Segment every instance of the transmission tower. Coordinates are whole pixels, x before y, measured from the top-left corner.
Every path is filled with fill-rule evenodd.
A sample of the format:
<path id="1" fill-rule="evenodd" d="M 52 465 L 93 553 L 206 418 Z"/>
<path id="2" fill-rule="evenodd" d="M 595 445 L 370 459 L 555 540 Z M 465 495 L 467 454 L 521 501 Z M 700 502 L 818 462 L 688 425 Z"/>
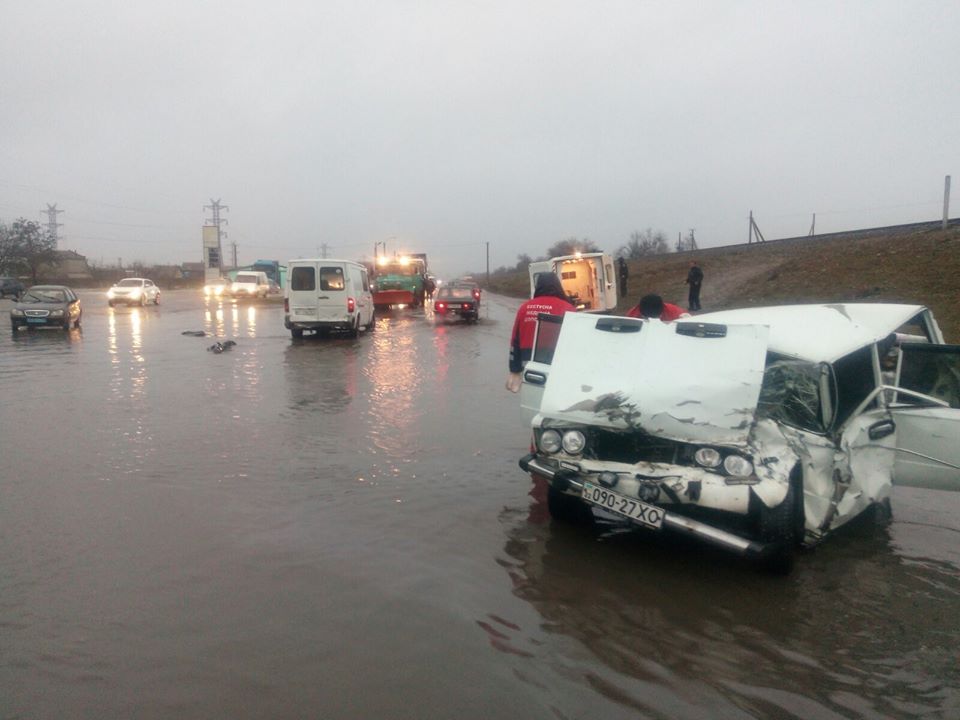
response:
<path id="1" fill-rule="evenodd" d="M 210 225 L 216 226 L 217 230 L 218 248 L 218 257 L 220 260 L 222 270 L 222 261 L 223 255 L 222 248 L 223 240 L 227 238 L 227 233 L 222 229 L 222 225 L 228 225 L 228 220 L 220 216 L 220 211 L 228 211 L 229 207 L 221 204 L 221 199 L 215 200 L 211 199 L 211 205 L 204 206 L 204 210 L 210 210 L 212 214 L 212 218 L 206 218 L 205 221 Z"/>
<path id="2" fill-rule="evenodd" d="M 55 249 L 58 245 L 58 228 L 62 226 L 62 223 L 57 223 L 57 215 L 63 213 L 63 210 L 58 210 L 56 202 L 52 205 L 48 203 L 46 210 L 41 210 L 41 213 L 45 212 L 48 218 L 47 227 L 48 235 L 54 239 Z"/>

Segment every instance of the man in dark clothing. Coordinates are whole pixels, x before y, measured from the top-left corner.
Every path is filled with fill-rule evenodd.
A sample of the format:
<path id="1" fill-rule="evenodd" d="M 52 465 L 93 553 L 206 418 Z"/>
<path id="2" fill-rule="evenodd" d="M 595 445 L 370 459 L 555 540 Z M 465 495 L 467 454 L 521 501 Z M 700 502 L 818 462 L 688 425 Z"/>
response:
<path id="1" fill-rule="evenodd" d="M 569 302 L 558 276 L 550 271 L 538 276 L 533 298 L 523 303 L 517 311 L 511 335 L 509 358 L 509 374 L 506 386 L 511 392 L 518 392 L 521 384 L 521 371 L 524 364 L 531 359 L 535 331 L 539 314 L 563 315 L 567 311 L 575 312 L 577 308 Z"/>
<path id="2" fill-rule="evenodd" d="M 700 291 L 704 275 L 696 260 L 691 261 L 686 281 L 689 286 L 688 307 L 691 312 L 701 310 L 700 299 Z"/>
<path id="3" fill-rule="evenodd" d="M 617 261 L 618 267 L 618 275 L 620 295 L 621 297 L 625 297 L 627 293 L 627 282 L 629 273 L 627 264 L 623 256 L 620 256 Z"/>

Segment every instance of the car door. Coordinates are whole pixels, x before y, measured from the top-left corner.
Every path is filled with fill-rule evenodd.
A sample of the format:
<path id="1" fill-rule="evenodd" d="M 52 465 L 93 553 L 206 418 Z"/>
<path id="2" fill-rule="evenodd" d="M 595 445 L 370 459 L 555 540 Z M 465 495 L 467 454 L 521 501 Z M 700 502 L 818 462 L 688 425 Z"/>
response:
<path id="1" fill-rule="evenodd" d="M 546 386 L 550 368 L 563 320 L 563 316 L 539 314 L 531 359 L 524 367 L 521 376 L 520 398 L 522 411 L 522 418 L 525 425 L 529 426 L 534 416 L 539 412 L 544 390 Z"/>
<path id="2" fill-rule="evenodd" d="M 960 345 L 910 343 L 901 345 L 896 376 L 897 392 L 891 405 L 891 411 L 897 426 L 897 448 L 894 473 L 896 485 L 960 491 Z"/>

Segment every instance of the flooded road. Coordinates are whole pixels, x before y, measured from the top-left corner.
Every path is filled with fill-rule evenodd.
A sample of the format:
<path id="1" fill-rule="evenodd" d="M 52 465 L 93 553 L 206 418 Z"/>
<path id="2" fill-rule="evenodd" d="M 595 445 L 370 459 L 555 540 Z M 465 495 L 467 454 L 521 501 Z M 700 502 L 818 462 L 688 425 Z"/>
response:
<path id="1" fill-rule="evenodd" d="M 102 295 L 83 293 L 83 330 L 0 334 L 0 718 L 368 718 L 960 718 L 960 495 L 897 489 L 892 526 L 841 533 L 801 559 L 789 578 L 770 577 L 707 549 L 614 530 L 599 535 L 550 523 L 542 493 L 516 465 L 529 446 L 516 398 L 503 390 L 508 336 L 517 301 L 489 297 L 479 325 L 435 324 L 428 313 L 396 312 L 379 318 L 375 330 L 356 339 L 293 340 L 283 328 L 281 305 L 209 302 L 187 291 L 165 293 L 160 307 L 109 310 Z M 218 337 L 238 344 L 220 355 L 206 350 Z"/>

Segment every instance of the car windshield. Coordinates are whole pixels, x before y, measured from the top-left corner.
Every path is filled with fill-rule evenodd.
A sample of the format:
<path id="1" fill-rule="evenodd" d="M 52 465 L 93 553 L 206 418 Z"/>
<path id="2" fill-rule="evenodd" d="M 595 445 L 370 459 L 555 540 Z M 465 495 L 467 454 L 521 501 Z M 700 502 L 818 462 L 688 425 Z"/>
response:
<path id="1" fill-rule="evenodd" d="M 65 302 L 66 298 L 64 291 L 51 289 L 34 289 L 25 293 L 21 298 L 20 303 L 60 303 Z"/>
<path id="2" fill-rule="evenodd" d="M 443 299 L 473 299 L 472 290 L 468 287 L 448 287 L 443 289 L 438 293 L 438 298 Z"/>
<path id="3" fill-rule="evenodd" d="M 236 282 L 241 283 L 257 283 L 258 279 L 256 275 L 243 274 L 239 274 L 236 279 Z"/>
<path id="4" fill-rule="evenodd" d="M 143 281 L 139 279 L 123 279 L 116 285 L 119 287 L 142 287 Z"/>

